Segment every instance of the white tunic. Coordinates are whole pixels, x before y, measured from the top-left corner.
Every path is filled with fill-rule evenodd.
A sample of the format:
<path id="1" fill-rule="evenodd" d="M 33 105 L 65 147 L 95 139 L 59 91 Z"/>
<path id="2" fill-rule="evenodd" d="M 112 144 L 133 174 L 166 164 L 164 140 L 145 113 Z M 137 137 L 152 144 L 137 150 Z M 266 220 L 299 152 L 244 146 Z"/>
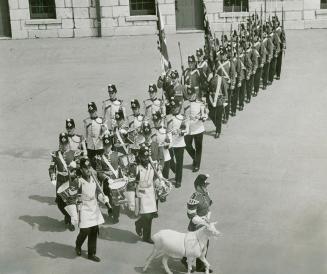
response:
<path id="1" fill-rule="evenodd" d="M 172 136 L 172 140 L 171 147 L 177 147 L 175 148 L 181 147 L 185 147 L 185 145 L 184 136 L 188 134 L 189 128 L 189 124 L 187 120 L 184 121 L 184 115 L 170 115 L 168 119 L 167 126 L 168 131 L 171 132 Z M 181 126 L 183 122 L 184 122 L 185 126 L 185 131 L 184 135 L 180 134 L 181 132 Z"/>
<path id="2" fill-rule="evenodd" d="M 79 178 L 79 180 L 80 186 L 82 190 L 82 203 L 80 211 L 80 220 L 79 227 L 82 228 L 87 228 L 105 223 L 102 214 L 98 205 L 97 197 L 96 184 L 91 176 L 90 182 L 88 182 L 84 179 L 83 178 Z"/>
<path id="3" fill-rule="evenodd" d="M 204 124 L 204 122 L 200 119 L 207 119 L 207 115 L 205 109 L 205 105 L 200 101 L 196 100 L 196 101 L 189 102 L 191 101 L 185 101 L 184 106 L 185 115 L 189 120 L 189 135 L 195 135 L 201 133 L 205 131 Z"/>
<path id="4" fill-rule="evenodd" d="M 149 163 L 147 169 L 140 165 L 138 167 L 140 178 L 137 190 L 137 195 L 140 199 L 140 214 L 142 214 L 153 213 L 157 211 L 156 201 L 156 197 L 154 187 L 153 176 L 154 178 L 154 171 L 151 166 Z"/>

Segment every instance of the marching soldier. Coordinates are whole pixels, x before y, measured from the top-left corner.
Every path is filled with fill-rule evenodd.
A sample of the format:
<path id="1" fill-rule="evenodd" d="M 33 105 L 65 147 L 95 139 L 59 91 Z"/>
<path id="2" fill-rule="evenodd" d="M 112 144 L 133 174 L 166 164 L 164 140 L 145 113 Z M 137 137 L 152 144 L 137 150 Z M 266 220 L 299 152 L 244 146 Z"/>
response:
<path id="1" fill-rule="evenodd" d="M 59 149 L 51 154 L 52 158 L 49 168 L 49 174 L 51 182 L 56 188 L 56 201 L 58 208 L 65 217 L 65 225 L 69 228 L 70 232 L 75 230 L 74 226 L 71 221 L 71 217 L 65 209 L 67 204 L 59 194 L 61 190 L 61 188 L 65 188 L 65 184 L 69 187 L 70 183 L 74 178 L 75 174 L 73 170 L 76 166 L 76 162 L 75 151 L 71 150 L 69 145 L 68 134 L 66 133 L 61 133 L 59 136 Z"/>
<path id="2" fill-rule="evenodd" d="M 243 37 L 242 39 L 239 46 L 239 59 L 243 68 L 241 74 L 237 74 L 237 86 L 239 86 L 239 98 L 238 103 L 239 107 L 239 111 L 242 111 L 244 108 L 244 103 L 246 92 L 246 81 L 248 77 L 248 71 L 251 71 L 251 67 L 252 65 L 251 61 L 248 57 L 244 52 L 246 48 L 245 42 L 243 42 Z"/>
<path id="3" fill-rule="evenodd" d="M 165 108 L 164 103 L 161 99 L 157 98 L 157 86 L 154 84 L 150 85 L 148 90 L 150 98 L 145 100 L 144 103 L 145 113 L 145 117 L 150 120 L 153 112 L 158 111 L 158 110 L 162 112 L 161 113 L 165 114 Z"/>
<path id="4" fill-rule="evenodd" d="M 274 27 L 271 27 L 269 24 L 268 30 L 270 31 L 270 35 L 273 45 L 273 52 L 272 59 L 270 63 L 269 72 L 269 84 L 272 84 L 273 81 L 276 73 L 276 69 L 277 59 L 279 55 L 280 50 L 280 46 L 281 42 L 279 37 L 276 32 Z"/>
<path id="5" fill-rule="evenodd" d="M 144 115 L 140 113 L 140 104 L 138 100 L 137 99 L 133 99 L 131 102 L 131 107 L 133 114 L 129 115 L 127 119 L 128 120 L 129 134 L 129 139 L 133 141 L 134 142 L 136 137 L 140 130 L 145 117 Z"/>
<path id="6" fill-rule="evenodd" d="M 210 210 L 210 206 L 212 205 L 212 201 L 209 195 L 207 188 L 210 183 L 208 181 L 209 175 L 199 174 L 196 179 L 194 183 L 195 190 L 187 204 L 187 215 L 190 220 L 188 227 L 188 231 L 195 231 L 209 223 L 211 213 Z M 205 266 L 201 260 L 197 258 L 196 261 L 196 272 L 205 272 L 206 270 Z M 182 263 L 187 267 L 186 257 L 182 258 Z M 209 273 L 213 272 L 210 268 Z M 207 246 L 209 246 L 209 242 L 208 240 Z"/>
<path id="7" fill-rule="evenodd" d="M 189 66 L 183 73 L 184 83 L 187 89 L 188 88 L 193 88 L 195 92 L 198 99 L 202 98 L 201 97 L 200 86 L 200 73 L 198 69 L 197 68 L 196 60 L 194 55 L 190 55 L 192 56 L 188 56 L 188 66 Z"/>
<path id="8" fill-rule="evenodd" d="M 211 79 L 213 76 L 213 75 L 208 64 L 207 60 L 204 59 L 204 53 L 202 48 L 200 48 L 196 50 L 197 64 L 197 69 L 199 70 L 200 74 L 200 98 L 203 97 L 207 97 L 208 89 L 208 84 Z"/>
<path id="9" fill-rule="evenodd" d="M 92 102 L 88 104 L 88 106 L 89 118 L 84 119 L 85 134 L 86 138 L 87 154 L 93 167 L 95 168 L 95 166 L 94 157 L 97 155 L 101 155 L 103 152 L 103 147 L 102 138 L 103 136 L 107 131 L 108 130 L 102 117 L 98 117 L 97 112 L 97 108 L 96 103 Z"/>
<path id="10" fill-rule="evenodd" d="M 119 222 L 120 208 L 119 201 L 116 201 L 112 190 L 111 192 L 110 185 L 111 181 L 115 179 L 121 178 L 123 177 L 119 169 L 119 158 L 122 154 L 116 151 L 113 151 L 113 136 L 108 133 L 103 136 L 104 154 L 96 156 L 96 163 L 97 161 L 96 169 L 98 177 L 103 186 L 103 190 L 105 195 L 109 197 L 109 201 L 112 207 L 112 215 L 110 216 L 112 219 L 112 223 L 115 224 Z"/>
<path id="11" fill-rule="evenodd" d="M 154 184 L 155 178 L 155 172 L 152 166 L 149 161 L 149 156 L 150 154 L 148 146 L 142 145 L 139 152 L 137 171 L 136 180 L 137 189 L 136 192 L 137 197 L 140 199 L 140 217 L 135 223 L 136 234 L 143 238 L 143 241 L 153 244 L 151 237 L 152 220 L 157 210 L 156 196 Z"/>
<path id="12" fill-rule="evenodd" d="M 175 187 L 177 188 L 181 187 L 182 178 L 183 170 L 183 166 L 185 143 L 184 136 L 188 134 L 189 130 L 189 123 L 185 116 L 181 112 L 183 103 L 182 98 L 178 97 L 174 97 L 169 101 L 172 108 L 172 114 L 167 117 L 167 130 L 172 134 L 172 139 L 169 151 L 171 156 L 170 165 L 171 170 L 175 173 Z"/>
<path id="13" fill-rule="evenodd" d="M 114 135 L 114 150 L 118 151 L 124 154 L 128 154 L 128 149 L 127 147 L 128 143 L 132 143 L 131 142 L 128 138 L 128 133 L 129 129 L 127 123 L 126 125 L 123 109 L 120 108 L 115 114 L 115 125 L 113 129 Z"/>
<path id="14" fill-rule="evenodd" d="M 123 109 L 124 115 L 125 113 L 125 109 L 122 105 L 123 101 L 117 99 L 117 89 L 115 85 L 111 83 L 108 87 L 109 99 L 107 99 L 103 102 L 102 109 L 103 113 L 103 117 L 106 121 L 108 129 L 112 129 L 115 125 L 115 114 L 119 109 Z"/>
<path id="15" fill-rule="evenodd" d="M 189 134 L 183 137 L 185 138 L 186 150 L 193 160 L 193 172 L 197 172 L 200 168 L 202 154 L 202 150 L 203 134 L 205 130 L 204 125 L 204 121 L 208 118 L 207 114 L 207 110 L 205 105 L 202 101 L 198 100 L 196 92 L 194 88 L 188 88 L 188 98 L 184 102 L 184 115 L 188 118 L 190 122 L 189 129 Z M 195 147 L 193 147 L 193 140 L 195 144 Z"/>
<path id="16" fill-rule="evenodd" d="M 96 256 L 96 252 L 97 238 L 99 231 L 99 225 L 104 223 L 104 220 L 98 204 L 98 199 L 105 204 L 109 203 L 108 197 L 99 192 L 99 189 L 95 180 L 95 177 L 91 175 L 94 171 L 91 167 L 90 161 L 86 158 L 82 158 L 80 161 L 80 170 L 81 176 L 76 178 L 74 184 L 78 186 L 80 190 L 80 196 L 78 204 L 80 217 L 79 221 L 79 225 L 80 231 L 77 237 L 75 250 L 77 255 L 81 256 L 82 251 L 81 249 L 83 244 L 88 236 L 88 259 L 96 262 L 100 262 L 100 258 Z"/>
<path id="17" fill-rule="evenodd" d="M 279 80 L 280 78 L 281 71 L 282 61 L 283 54 L 286 48 L 286 37 L 285 32 L 283 26 L 281 26 L 279 21 L 277 16 L 275 21 L 276 25 L 276 32 L 279 38 L 280 42 L 280 50 L 278 54 L 276 68 L 276 79 Z"/>
<path id="18" fill-rule="evenodd" d="M 262 77 L 263 87 L 262 89 L 265 90 L 268 84 L 269 72 L 270 63 L 273 57 L 273 47 L 274 47 L 271 39 L 270 36 L 267 36 L 266 28 L 267 27 L 263 28 L 263 43 L 265 47 L 266 51 L 265 51 L 266 53 L 264 59 L 265 59 L 265 63 L 263 69 Z"/>
<path id="19" fill-rule="evenodd" d="M 71 150 L 76 151 L 81 151 L 83 155 L 83 156 L 87 156 L 87 151 L 86 147 L 85 138 L 81 135 L 75 133 L 75 124 L 74 119 L 71 118 L 66 120 L 66 128 L 68 136 L 69 143 Z"/>
<path id="20" fill-rule="evenodd" d="M 230 109 L 231 101 L 231 94 L 232 94 L 235 87 L 235 69 L 234 65 L 231 61 L 227 59 L 227 52 L 226 48 L 222 48 L 220 54 L 221 58 L 222 59 L 218 61 L 217 70 L 218 75 L 224 78 L 228 85 L 229 85 L 227 99 L 227 103 L 228 103 L 225 108 L 225 116 L 223 122 L 226 123 L 228 122 Z"/>
<path id="21" fill-rule="evenodd" d="M 250 59 L 251 63 L 251 68 L 248 72 L 247 70 L 246 90 L 246 98 L 245 102 L 250 103 L 252 95 L 253 86 L 254 82 L 254 76 L 256 72 L 257 68 L 258 60 L 258 55 L 257 55 L 252 47 L 249 35 L 246 39 L 246 50 L 245 54 L 246 54 L 248 59 Z"/>
<path id="22" fill-rule="evenodd" d="M 259 35 L 257 31 L 255 31 L 254 34 L 254 46 L 259 55 L 258 58 L 258 65 L 257 70 L 254 76 L 254 96 L 256 96 L 258 94 L 260 86 L 260 80 L 262 76 L 264 65 L 266 61 L 265 59 L 266 57 L 266 49 L 263 42 L 259 40 Z"/>

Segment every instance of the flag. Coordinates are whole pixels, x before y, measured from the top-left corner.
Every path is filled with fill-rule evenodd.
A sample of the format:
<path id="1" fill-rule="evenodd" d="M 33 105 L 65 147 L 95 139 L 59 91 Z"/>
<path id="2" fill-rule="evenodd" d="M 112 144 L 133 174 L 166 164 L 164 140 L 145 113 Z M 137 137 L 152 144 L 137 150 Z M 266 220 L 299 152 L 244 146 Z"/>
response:
<path id="1" fill-rule="evenodd" d="M 157 8 L 157 14 L 158 20 L 157 20 L 158 40 L 158 48 L 160 52 L 161 56 L 161 61 L 162 69 L 166 72 L 171 66 L 169 61 L 167 45 L 166 40 L 165 32 L 164 27 L 164 23 L 160 14 L 159 7 L 158 3 L 156 4 Z"/>

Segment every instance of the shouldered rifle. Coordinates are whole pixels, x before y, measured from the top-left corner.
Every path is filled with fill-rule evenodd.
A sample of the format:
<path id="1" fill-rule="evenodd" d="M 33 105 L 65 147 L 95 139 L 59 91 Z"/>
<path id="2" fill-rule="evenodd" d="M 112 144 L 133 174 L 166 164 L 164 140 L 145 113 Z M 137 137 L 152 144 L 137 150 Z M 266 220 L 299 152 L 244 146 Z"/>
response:
<path id="1" fill-rule="evenodd" d="M 181 46 L 180 42 L 178 42 L 179 51 L 181 63 L 181 71 L 182 69 L 181 76 L 181 80 L 182 84 L 184 83 L 183 79 L 184 71 L 184 67 L 182 55 Z"/>

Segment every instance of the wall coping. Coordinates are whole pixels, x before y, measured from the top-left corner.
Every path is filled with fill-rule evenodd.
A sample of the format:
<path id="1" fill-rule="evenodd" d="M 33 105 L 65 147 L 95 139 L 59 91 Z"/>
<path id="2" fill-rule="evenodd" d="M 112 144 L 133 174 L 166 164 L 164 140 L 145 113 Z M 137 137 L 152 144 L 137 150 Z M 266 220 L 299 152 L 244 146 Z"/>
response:
<path id="1" fill-rule="evenodd" d="M 32 19 L 28 20 L 25 20 L 25 24 L 28 25 L 42 25 L 57 24 L 61 24 L 61 19 Z"/>
<path id="2" fill-rule="evenodd" d="M 248 12 L 217 12 L 219 13 L 219 17 L 224 18 L 230 18 L 235 17 L 233 18 L 240 17 L 245 17 L 250 15 L 250 13 Z"/>
<path id="3" fill-rule="evenodd" d="M 321 10 L 316 10 L 316 14 L 319 15 L 323 14 L 327 14 L 327 9 L 319 9 Z"/>
<path id="4" fill-rule="evenodd" d="M 128 16 L 124 19 L 128 22 L 137 21 L 157 21 L 158 19 L 156 15 L 141 15 L 137 16 Z"/>

